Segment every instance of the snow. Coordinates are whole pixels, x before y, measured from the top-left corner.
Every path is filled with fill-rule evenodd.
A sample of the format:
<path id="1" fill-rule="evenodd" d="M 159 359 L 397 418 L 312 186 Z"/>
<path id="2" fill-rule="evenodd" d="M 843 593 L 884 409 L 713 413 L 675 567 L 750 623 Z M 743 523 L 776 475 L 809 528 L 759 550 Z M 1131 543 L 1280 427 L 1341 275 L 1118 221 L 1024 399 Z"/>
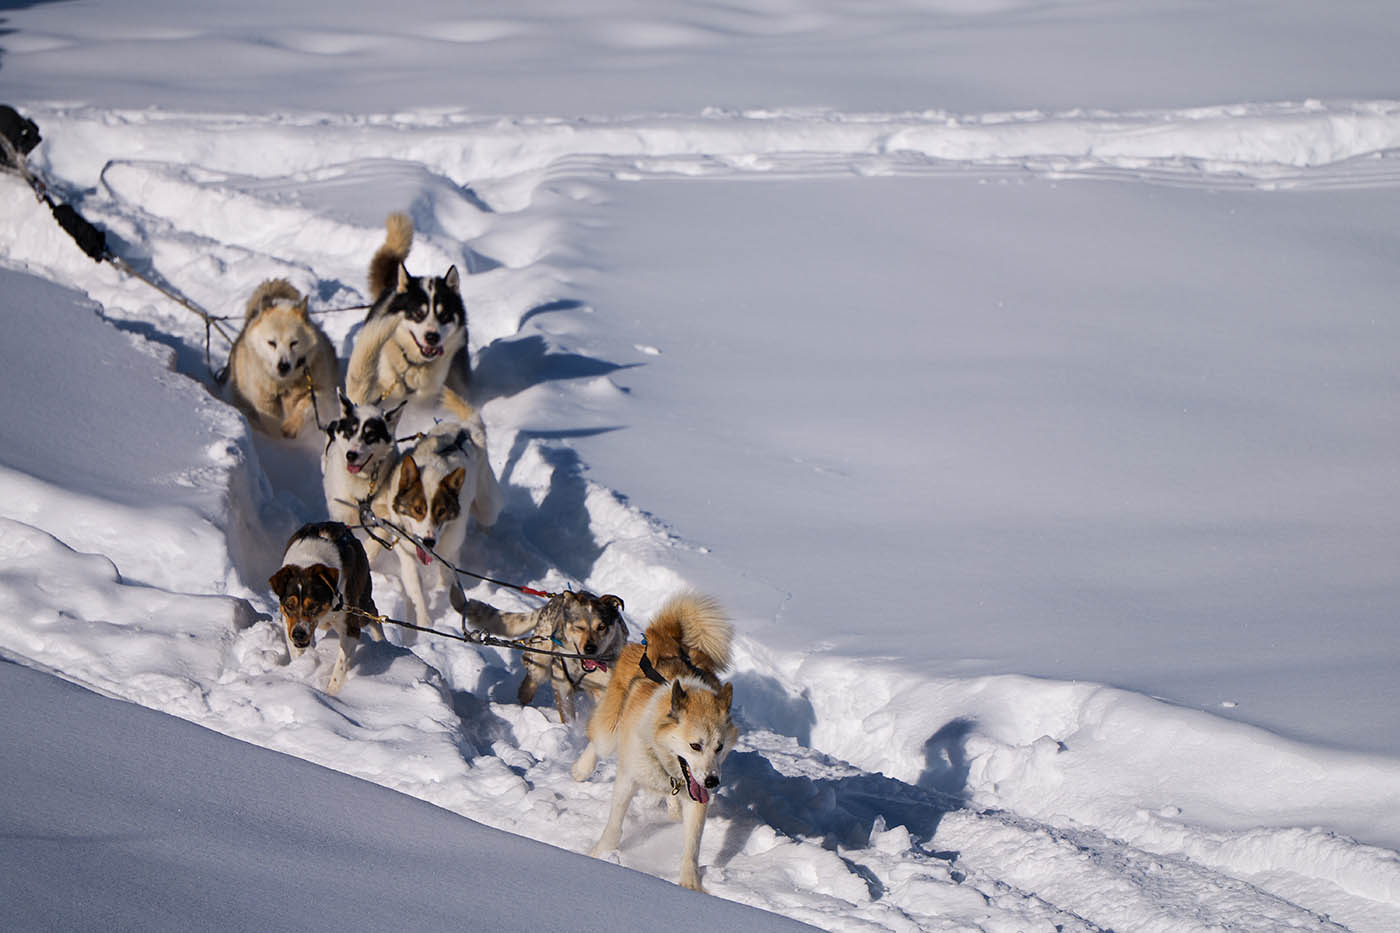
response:
<path id="1" fill-rule="evenodd" d="M 548 704 L 517 707 L 518 658 L 442 640 L 364 646 L 339 697 L 320 691 L 332 646 L 288 664 L 265 582 L 292 527 L 322 517 L 316 441 L 262 438 L 209 392 L 203 323 L 144 284 L 83 257 L 14 176 L 0 176 L 5 412 L 0 418 L 0 656 L 191 723 L 197 729 L 0 664 L 20 747 L 56 750 L 15 781 L 0 822 L 26 845 L 5 856 L 0 892 L 43 926 L 96 926 L 91 899 L 62 905 L 33 866 L 46 834 L 97 838 L 115 857 L 130 824 L 157 828 L 134 864 L 68 859 L 135 924 L 329 927 L 339 917 L 423 915 L 422 926 L 557 923 L 757 923 L 731 900 L 828 929 L 1394 929 L 1400 922 L 1400 731 L 1395 718 L 1398 395 L 1394 214 L 1400 108 L 1390 80 L 1400 15 L 1378 3 L 833 2 L 480 4 L 453 20 L 435 4 L 313 4 L 200 9 L 148 0 L 132 8 L 43 3 L 7 10 L 0 45 L 7 95 L 45 134 L 29 162 L 130 261 L 216 314 L 235 315 L 259 280 L 285 275 L 324 310 L 361 304 L 365 267 L 389 210 L 409 210 L 418 229 L 413 269 L 464 268 L 479 403 L 508 505 L 494 530 L 468 540 L 461 563 L 498 579 L 622 594 L 635 629 L 675 590 L 697 585 L 729 607 L 740 633 L 734 682 L 745 737 L 729 761 L 700 855 L 708 899 L 674 888 L 680 829 L 637 804 L 615 868 L 585 858 L 606 816 L 610 767 L 578 785 L 567 774 L 583 736 Z M 434 874 L 537 878 L 527 899 L 419 883 L 390 865 L 371 871 L 384 900 L 296 898 L 281 870 L 289 853 L 325 871 L 402 854 Z M 107 794 L 56 791 L 159 730 L 176 761 L 126 769 Z M 172 865 L 189 867 L 181 898 L 140 895 Z M 320 804 L 288 818 L 274 771 Z M 358 312 L 320 318 L 344 357 Z M 516 609 L 533 600 L 467 580 L 469 595 Z M 376 574 L 376 602 L 402 618 L 401 592 Z M 205 868 L 211 850 L 238 870 L 223 878 Z M 178 777 L 208 760 L 218 781 Z M 285 844 L 263 827 L 291 819 Z"/>

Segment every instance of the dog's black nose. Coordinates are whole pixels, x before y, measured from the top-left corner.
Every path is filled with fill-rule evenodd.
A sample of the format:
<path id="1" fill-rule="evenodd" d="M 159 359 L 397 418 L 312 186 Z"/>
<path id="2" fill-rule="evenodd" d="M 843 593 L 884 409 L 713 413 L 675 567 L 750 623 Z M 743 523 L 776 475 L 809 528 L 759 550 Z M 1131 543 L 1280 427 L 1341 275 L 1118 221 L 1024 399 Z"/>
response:
<path id="1" fill-rule="evenodd" d="M 291 369 L 290 363 L 284 362 L 279 362 L 277 366 L 278 375 L 285 376 Z"/>
<path id="2" fill-rule="evenodd" d="M 597 652 L 597 646 L 593 641 L 588 641 L 584 646 L 583 653 L 591 655 Z"/>
<path id="3" fill-rule="evenodd" d="M 421 540 L 425 548 L 431 549 L 435 545 L 436 541 L 435 537 L 423 537 Z"/>
<path id="4" fill-rule="evenodd" d="M 429 331 L 424 334 L 424 342 L 430 346 L 436 346 L 441 339 L 439 334 L 435 331 Z"/>
<path id="5" fill-rule="evenodd" d="M 304 648 L 309 646 L 310 642 L 310 635 L 309 630 L 299 627 L 293 629 L 291 634 L 293 643 L 299 648 Z"/>
<path id="6" fill-rule="evenodd" d="M 712 774 L 706 777 L 704 784 L 707 789 L 712 789 L 718 786 L 719 780 L 717 776 Z"/>
<path id="7" fill-rule="evenodd" d="M 355 463 L 359 457 L 359 452 L 351 450 L 346 452 L 346 461 L 351 464 Z"/>

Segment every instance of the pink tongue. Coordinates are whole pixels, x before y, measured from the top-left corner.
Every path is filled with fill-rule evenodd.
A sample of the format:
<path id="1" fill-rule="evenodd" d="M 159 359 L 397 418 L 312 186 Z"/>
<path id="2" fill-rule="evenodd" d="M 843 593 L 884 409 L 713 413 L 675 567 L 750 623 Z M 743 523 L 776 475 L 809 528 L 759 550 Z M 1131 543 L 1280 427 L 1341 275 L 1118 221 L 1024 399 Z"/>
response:
<path id="1" fill-rule="evenodd" d="M 709 792 L 691 776 L 688 776 L 688 792 L 692 799 L 701 804 L 707 804 L 709 799 Z"/>
<path id="2" fill-rule="evenodd" d="M 596 670 L 600 670 L 606 672 L 608 668 L 606 663 L 586 659 L 581 662 L 583 669 L 587 672 L 592 672 Z"/>
<path id="3" fill-rule="evenodd" d="M 355 463 L 357 464 L 347 464 L 347 471 L 352 474 L 356 474 L 360 472 L 362 468 L 361 464 Z"/>
<path id="4" fill-rule="evenodd" d="M 431 556 L 425 552 L 425 551 L 421 546 L 417 546 L 417 555 L 421 563 L 425 565 L 430 565 L 432 561 Z"/>

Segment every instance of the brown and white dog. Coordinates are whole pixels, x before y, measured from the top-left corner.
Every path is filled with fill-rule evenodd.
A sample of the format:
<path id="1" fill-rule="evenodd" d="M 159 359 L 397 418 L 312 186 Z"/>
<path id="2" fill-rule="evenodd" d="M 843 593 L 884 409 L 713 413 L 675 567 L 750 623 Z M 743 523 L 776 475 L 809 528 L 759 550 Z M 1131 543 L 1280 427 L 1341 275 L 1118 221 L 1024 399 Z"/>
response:
<path id="1" fill-rule="evenodd" d="M 488 461 L 484 429 L 479 418 L 467 406 L 448 404 L 463 420 L 440 422 L 399 459 L 390 476 L 375 495 L 370 506 L 375 515 L 408 534 L 404 535 L 382 527 L 374 535 L 385 539 L 398 557 L 400 581 L 419 626 L 432 627 L 423 588 L 423 575 L 435 576 L 442 585 L 448 587 L 453 608 L 461 613 L 467 600 L 454 570 L 436 556 L 456 563 L 468 530 L 469 516 L 481 527 L 493 526 L 504 505 L 504 495 Z M 385 547 L 372 538 L 366 549 L 372 562 Z M 403 642 L 412 643 L 416 637 L 412 629 L 405 631 Z"/>
<path id="2" fill-rule="evenodd" d="M 720 765 L 737 740 L 738 730 L 731 718 L 732 684 L 721 685 L 716 675 L 728 666 L 733 630 L 715 600 L 694 594 L 683 594 L 668 601 L 645 631 L 645 644 L 628 644 L 617 662 L 605 693 L 588 724 L 589 742 L 570 772 L 576 781 L 585 781 L 594 770 L 599 756 L 616 754 L 618 763 L 609 817 L 602 834 L 591 853 L 595 858 L 617 848 L 629 803 L 639 788 L 667 796 L 670 811 L 683 817 L 685 833 L 678 882 L 686 887 L 701 891 L 697 854 L 712 792 L 718 786 Z"/>
<path id="3" fill-rule="evenodd" d="M 585 591 L 559 593 L 536 611 L 507 613 L 478 600 L 467 600 L 463 618 L 473 627 L 492 634 L 515 638 L 533 632 L 539 647 L 585 656 L 581 658 L 565 658 L 527 652 L 522 654 L 526 673 L 516 695 L 521 705 L 529 705 L 541 684 L 548 679 L 552 684 L 555 704 L 563 722 L 571 721 L 576 710 L 577 691 L 587 691 L 595 702 L 601 697 L 608 683 L 611 664 L 616 661 L 628 639 L 628 628 L 622 616 L 623 601 L 615 595 L 598 596 Z"/>
<path id="4" fill-rule="evenodd" d="M 254 427 L 266 433 L 292 438 L 300 434 L 306 424 L 314 421 L 317 408 L 328 411 L 335 398 L 338 370 L 335 351 L 325 333 L 309 318 L 306 298 L 284 278 L 261 282 L 247 303 L 245 322 L 229 353 L 226 398 L 241 409 Z"/>
<path id="5" fill-rule="evenodd" d="M 283 565 L 268 581 L 279 600 L 289 652 L 293 660 L 315 644 L 316 631 L 329 628 L 337 632 L 339 651 L 326 688 L 327 694 L 336 695 L 343 685 L 353 645 L 350 641 L 359 639 L 361 630 L 367 627 L 375 640 L 384 640 L 380 623 L 352 614 L 351 608 L 376 615 L 369 565 L 363 546 L 346 525 L 338 522 L 323 522 L 304 525 L 291 536 L 284 552 Z"/>

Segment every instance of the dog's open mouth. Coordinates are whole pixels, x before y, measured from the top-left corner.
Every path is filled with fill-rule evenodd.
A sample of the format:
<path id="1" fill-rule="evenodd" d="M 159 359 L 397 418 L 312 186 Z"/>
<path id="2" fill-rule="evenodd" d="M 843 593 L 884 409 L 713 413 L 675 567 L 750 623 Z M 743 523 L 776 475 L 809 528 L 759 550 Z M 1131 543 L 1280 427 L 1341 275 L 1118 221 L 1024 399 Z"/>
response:
<path id="1" fill-rule="evenodd" d="M 701 783 L 697 782 L 691 773 L 686 759 L 678 755 L 677 757 L 687 784 L 687 791 L 691 799 L 701 804 L 708 804 L 710 795 L 708 791 Z"/>
<path id="2" fill-rule="evenodd" d="M 581 664 L 584 671 L 590 673 L 596 671 L 608 672 L 608 664 L 604 661 L 585 658 L 581 660 Z"/>
<path id="3" fill-rule="evenodd" d="M 417 556 L 421 563 L 426 566 L 432 564 L 432 556 L 421 546 L 416 546 Z"/>
<path id="4" fill-rule="evenodd" d="M 347 472 L 351 474 L 358 474 L 363 468 L 364 464 L 360 462 L 347 462 L 346 465 Z"/>
<path id="5" fill-rule="evenodd" d="M 434 359 L 439 356 L 444 352 L 442 344 L 426 346 L 414 336 L 414 340 L 422 356 L 426 359 Z"/>

